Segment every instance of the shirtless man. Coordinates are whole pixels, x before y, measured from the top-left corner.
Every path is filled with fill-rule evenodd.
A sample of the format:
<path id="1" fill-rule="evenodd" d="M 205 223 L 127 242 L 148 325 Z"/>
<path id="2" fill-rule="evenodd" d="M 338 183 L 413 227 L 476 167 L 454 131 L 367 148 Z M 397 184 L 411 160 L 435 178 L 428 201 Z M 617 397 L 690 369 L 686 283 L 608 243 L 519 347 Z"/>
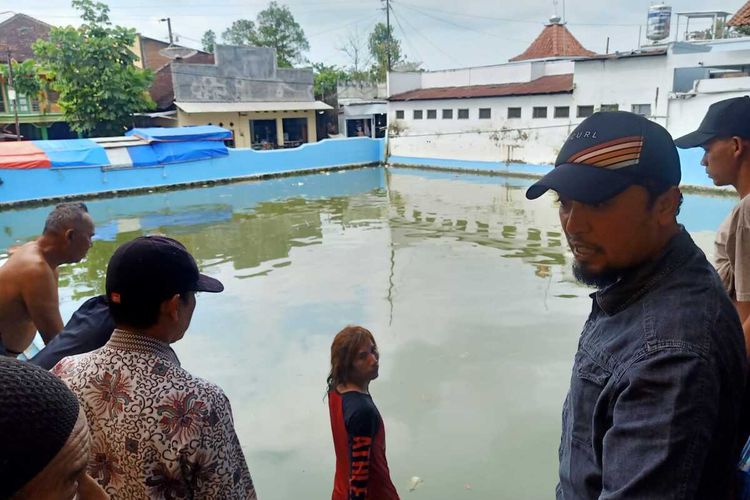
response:
<path id="1" fill-rule="evenodd" d="M 94 225 L 85 204 L 77 202 L 59 204 L 48 216 L 42 235 L 34 241 L 26 243 L 14 251 L 0 270 L 0 355 L 16 356 L 29 347 L 38 329 L 46 344 L 62 330 L 64 325 L 59 311 L 58 292 L 58 268 L 61 264 L 78 262 L 84 258 L 92 244 Z"/>

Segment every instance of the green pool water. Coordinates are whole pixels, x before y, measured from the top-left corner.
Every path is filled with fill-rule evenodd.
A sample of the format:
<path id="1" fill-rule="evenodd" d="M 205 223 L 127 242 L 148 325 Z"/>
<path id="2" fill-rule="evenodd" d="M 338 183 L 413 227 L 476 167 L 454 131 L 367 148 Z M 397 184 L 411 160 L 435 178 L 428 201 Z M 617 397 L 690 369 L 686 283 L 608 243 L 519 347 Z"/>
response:
<path id="1" fill-rule="evenodd" d="M 89 202 L 99 237 L 85 262 L 61 268 L 61 308 L 66 319 L 84 299 L 102 291 L 107 260 L 117 245 L 143 233 L 163 233 L 185 242 L 205 272 L 224 281 L 224 294 L 200 294 L 190 330 L 174 347 L 186 369 L 222 386 L 232 402 L 236 428 L 261 499 L 330 498 L 334 460 L 324 387 L 333 335 L 346 324 L 362 324 L 373 331 L 381 351 L 380 377 L 370 388 L 384 418 L 387 435 L 387 455 L 394 482 L 403 498 L 446 499 L 552 498 L 556 481 L 561 407 L 567 388 L 578 335 L 590 307 L 589 290 L 575 283 L 568 266 L 571 258 L 560 231 L 555 204 L 551 195 L 530 203 L 522 194 L 530 181 L 402 169 L 372 168 Z M 713 231 L 732 200 L 688 197 L 682 218 L 699 243 L 708 251 Z M 39 233 L 49 207 L 0 212 L 0 252 Z M 423 480 L 415 491 L 408 491 L 413 475 Z"/>

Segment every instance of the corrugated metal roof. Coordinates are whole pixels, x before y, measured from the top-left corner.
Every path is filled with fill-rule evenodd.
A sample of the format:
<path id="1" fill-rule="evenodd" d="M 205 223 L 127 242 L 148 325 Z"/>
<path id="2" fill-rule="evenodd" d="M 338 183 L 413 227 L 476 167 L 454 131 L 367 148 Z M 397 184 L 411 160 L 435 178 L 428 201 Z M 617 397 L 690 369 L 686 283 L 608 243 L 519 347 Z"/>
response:
<path id="1" fill-rule="evenodd" d="M 216 113 L 231 112 L 296 111 L 319 110 L 326 110 L 333 109 L 331 106 L 320 101 L 282 101 L 278 102 L 175 102 L 176 106 L 186 113 Z"/>
<path id="2" fill-rule="evenodd" d="M 595 53 L 584 48 L 565 26 L 557 23 L 547 24 L 541 33 L 523 53 L 510 59 L 511 62 L 527 60 L 564 57 L 584 57 L 596 55 Z"/>
<path id="3" fill-rule="evenodd" d="M 750 0 L 744 5 L 743 5 L 727 23 L 728 26 L 745 26 L 750 25 Z"/>
<path id="4" fill-rule="evenodd" d="M 395 101 L 472 98 L 477 97 L 495 97 L 529 95 L 568 93 L 573 92 L 573 74 L 545 76 L 528 82 L 516 83 L 449 87 L 418 89 L 391 96 L 388 100 Z"/>

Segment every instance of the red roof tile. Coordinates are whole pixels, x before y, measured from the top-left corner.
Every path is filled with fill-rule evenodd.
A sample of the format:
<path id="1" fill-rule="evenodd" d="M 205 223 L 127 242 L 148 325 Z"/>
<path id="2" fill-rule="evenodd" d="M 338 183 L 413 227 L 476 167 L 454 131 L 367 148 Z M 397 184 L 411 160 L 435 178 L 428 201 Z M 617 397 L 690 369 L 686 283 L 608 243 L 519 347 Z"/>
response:
<path id="1" fill-rule="evenodd" d="M 497 97 L 565 93 L 571 93 L 573 89 L 573 74 L 564 74 L 562 75 L 544 76 L 529 82 L 500 84 L 430 88 L 414 90 L 391 96 L 388 100 L 395 101 L 471 98 L 476 97 Z"/>
<path id="2" fill-rule="evenodd" d="M 743 26 L 750 25 L 750 0 L 745 5 L 740 8 L 735 14 L 727 23 L 728 26 Z"/>
<path id="3" fill-rule="evenodd" d="M 583 57 L 596 55 L 595 53 L 584 48 L 580 43 L 563 24 L 555 23 L 546 25 L 540 34 L 523 53 L 510 59 L 510 61 L 521 61 L 525 60 L 562 57 Z"/>

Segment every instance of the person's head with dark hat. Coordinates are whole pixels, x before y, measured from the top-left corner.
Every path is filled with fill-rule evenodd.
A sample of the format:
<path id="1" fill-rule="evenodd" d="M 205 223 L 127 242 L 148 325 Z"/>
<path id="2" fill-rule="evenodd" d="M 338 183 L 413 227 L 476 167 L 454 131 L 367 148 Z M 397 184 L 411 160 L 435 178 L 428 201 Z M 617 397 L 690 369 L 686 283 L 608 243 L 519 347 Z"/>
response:
<path id="1" fill-rule="evenodd" d="M 679 157 L 671 136 L 663 127 L 639 115 L 625 112 L 599 112 L 584 120 L 570 135 L 563 145 L 552 170 L 527 190 L 526 197 L 535 200 L 550 189 L 558 194 L 561 224 L 575 258 L 574 271 L 579 281 L 602 288 L 615 281 L 626 271 L 656 257 L 680 230 L 676 220 L 682 198 L 678 187 L 681 177 Z"/>
<path id="2" fill-rule="evenodd" d="M 750 192 L 750 97 L 744 96 L 720 101 L 710 106 L 698 129 L 675 140 L 677 147 L 685 149 L 699 147 L 705 149 L 701 163 L 706 169 L 708 175 L 717 186 L 733 185 L 741 194 Z"/>
<path id="3" fill-rule="evenodd" d="M 221 292 L 224 288 L 220 281 L 200 273 L 194 258 L 179 241 L 163 236 L 153 235 L 139 237 L 124 244 L 115 251 L 108 264 L 106 279 L 106 291 L 110 312 L 118 328 L 147 335 L 168 343 L 180 340 L 189 326 L 196 303 L 195 292 Z"/>
<path id="4" fill-rule="evenodd" d="M 66 500 L 74 498 L 107 498 L 105 493 L 86 474 L 90 445 L 90 439 L 86 418 L 75 396 L 62 381 L 47 371 L 28 363 L 5 357 L 0 357 L 0 498 L 39 500 Z"/>

